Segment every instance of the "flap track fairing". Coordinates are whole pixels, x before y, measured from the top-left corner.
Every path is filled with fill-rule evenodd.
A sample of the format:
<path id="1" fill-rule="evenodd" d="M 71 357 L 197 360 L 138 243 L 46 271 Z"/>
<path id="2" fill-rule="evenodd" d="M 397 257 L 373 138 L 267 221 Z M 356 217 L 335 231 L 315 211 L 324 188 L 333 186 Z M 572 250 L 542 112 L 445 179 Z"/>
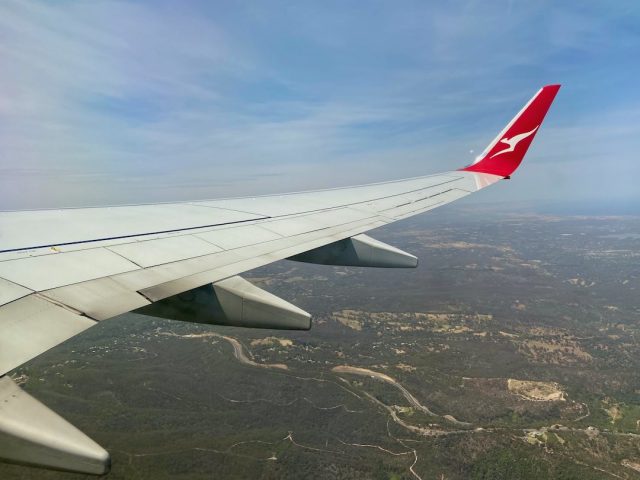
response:
<path id="1" fill-rule="evenodd" d="M 309 330 L 311 326 L 311 318 L 310 314 L 274 295 L 259 288 L 237 275 L 227 279 L 200 287 L 159 301 L 138 309 L 135 313 L 176 320 L 198 323 L 258 328 L 293 330 Z"/>
<path id="2" fill-rule="evenodd" d="M 340 266 L 375 267 L 382 268 L 416 268 L 419 260 L 415 256 L 365 235 L 361 234 L 353 237 L 334 242 L 312 250 L 290 257 L 289 260 L 316 264 Z"/>
<path id="3" fill-rule="evenodd" d="M 110 457 L 107 451 L 53 411 L 24 391 L 8 376 L 0 377 L 0 458 L 10 462 L 67 471 L 98 475 L 106 474 L 110 468 Z"/>

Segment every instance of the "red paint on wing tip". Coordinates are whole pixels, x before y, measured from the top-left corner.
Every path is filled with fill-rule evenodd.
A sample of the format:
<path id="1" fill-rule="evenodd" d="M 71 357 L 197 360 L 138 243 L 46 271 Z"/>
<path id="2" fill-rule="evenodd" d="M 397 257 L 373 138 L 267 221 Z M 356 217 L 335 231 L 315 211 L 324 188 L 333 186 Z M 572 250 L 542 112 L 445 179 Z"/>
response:
<path id="1" fill-rule="evenodd" d="M 524 156 L 540 128 L 545 117 L 561 85 L 555 84 L 545 86 L 538 92 L 508 125 L 506 129 L 493 141 L 479 159 L 475 163 L 459 170 L 486 173 L 507 177 L 511 175 L 519 166 Z"/>

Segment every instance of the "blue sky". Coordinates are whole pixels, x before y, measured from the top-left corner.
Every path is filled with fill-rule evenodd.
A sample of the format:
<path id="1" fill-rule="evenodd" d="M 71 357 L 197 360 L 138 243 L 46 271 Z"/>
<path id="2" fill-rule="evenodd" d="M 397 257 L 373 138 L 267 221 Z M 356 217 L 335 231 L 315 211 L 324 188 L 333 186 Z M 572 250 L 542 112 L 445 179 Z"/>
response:
<path id="1" fill-rule="evenodd" d="M 596 2 L 521 1 L 381 2 L 228 1 L 76 1 L 40 2 L 3 0 L 0 9 L 0 209 L 11 209 L 166 201 L 288 191 L 363 183 L 440 172 L 468 164 L 542 84 L 564 84 L 546 121 L 515 179 L 464 201 L 542 202 L 571 200 L 583 203 L 640 205 L 640 3 L 636 1 Z"/>

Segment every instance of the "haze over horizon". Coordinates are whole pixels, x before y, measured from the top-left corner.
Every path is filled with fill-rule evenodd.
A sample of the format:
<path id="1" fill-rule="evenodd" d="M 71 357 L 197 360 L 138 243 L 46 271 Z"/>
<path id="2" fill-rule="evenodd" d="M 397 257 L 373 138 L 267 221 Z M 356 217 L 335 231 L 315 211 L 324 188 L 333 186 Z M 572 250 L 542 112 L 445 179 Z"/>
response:
<path id="1" fill-rule="evenodd" d="M 469 203 L 574 204 L 580 210 L 631 213 L 639 211 L 640 90 L 638 86 L 640 43 L 640 5 L 632 1 L 609 4 L 593 1 L 572 6 L 546 2 L 404 2 L 400 5 L 373 1 L 365 11 L 358 2 L 329 2 L 318 5 L 295 2 L 190 2 L 67 1 L 55 3 L 11 0 L 0 3 L 0 125 L 0 209 L 39 208 L 181 200 L 304 190 L 395 179 L 445 171 L 469 164 L 542 84 L 560 83 L 564 86 L 514 180 L 464 201 Z"/>

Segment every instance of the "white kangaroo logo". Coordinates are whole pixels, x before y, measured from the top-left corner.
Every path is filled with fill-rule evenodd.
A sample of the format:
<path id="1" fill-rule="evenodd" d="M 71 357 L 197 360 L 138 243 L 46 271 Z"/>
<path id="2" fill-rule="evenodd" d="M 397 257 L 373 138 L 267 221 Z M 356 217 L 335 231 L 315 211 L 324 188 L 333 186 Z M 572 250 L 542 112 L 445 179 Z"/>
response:
<path id="1" fill-rule="evenodd" d="M 534 133 L 539 127 L 539 125 L 532 130 L 528 132 L 516 135 L 510 138 L 505 138 L 499 141 L 500 143 L 504 143 L 510 146 L 505 149 L 500 151 L 491 156 L 490 158 L 493 158 L 504 153 L 513 152 L 518 144 L 520 142 Z"/>

